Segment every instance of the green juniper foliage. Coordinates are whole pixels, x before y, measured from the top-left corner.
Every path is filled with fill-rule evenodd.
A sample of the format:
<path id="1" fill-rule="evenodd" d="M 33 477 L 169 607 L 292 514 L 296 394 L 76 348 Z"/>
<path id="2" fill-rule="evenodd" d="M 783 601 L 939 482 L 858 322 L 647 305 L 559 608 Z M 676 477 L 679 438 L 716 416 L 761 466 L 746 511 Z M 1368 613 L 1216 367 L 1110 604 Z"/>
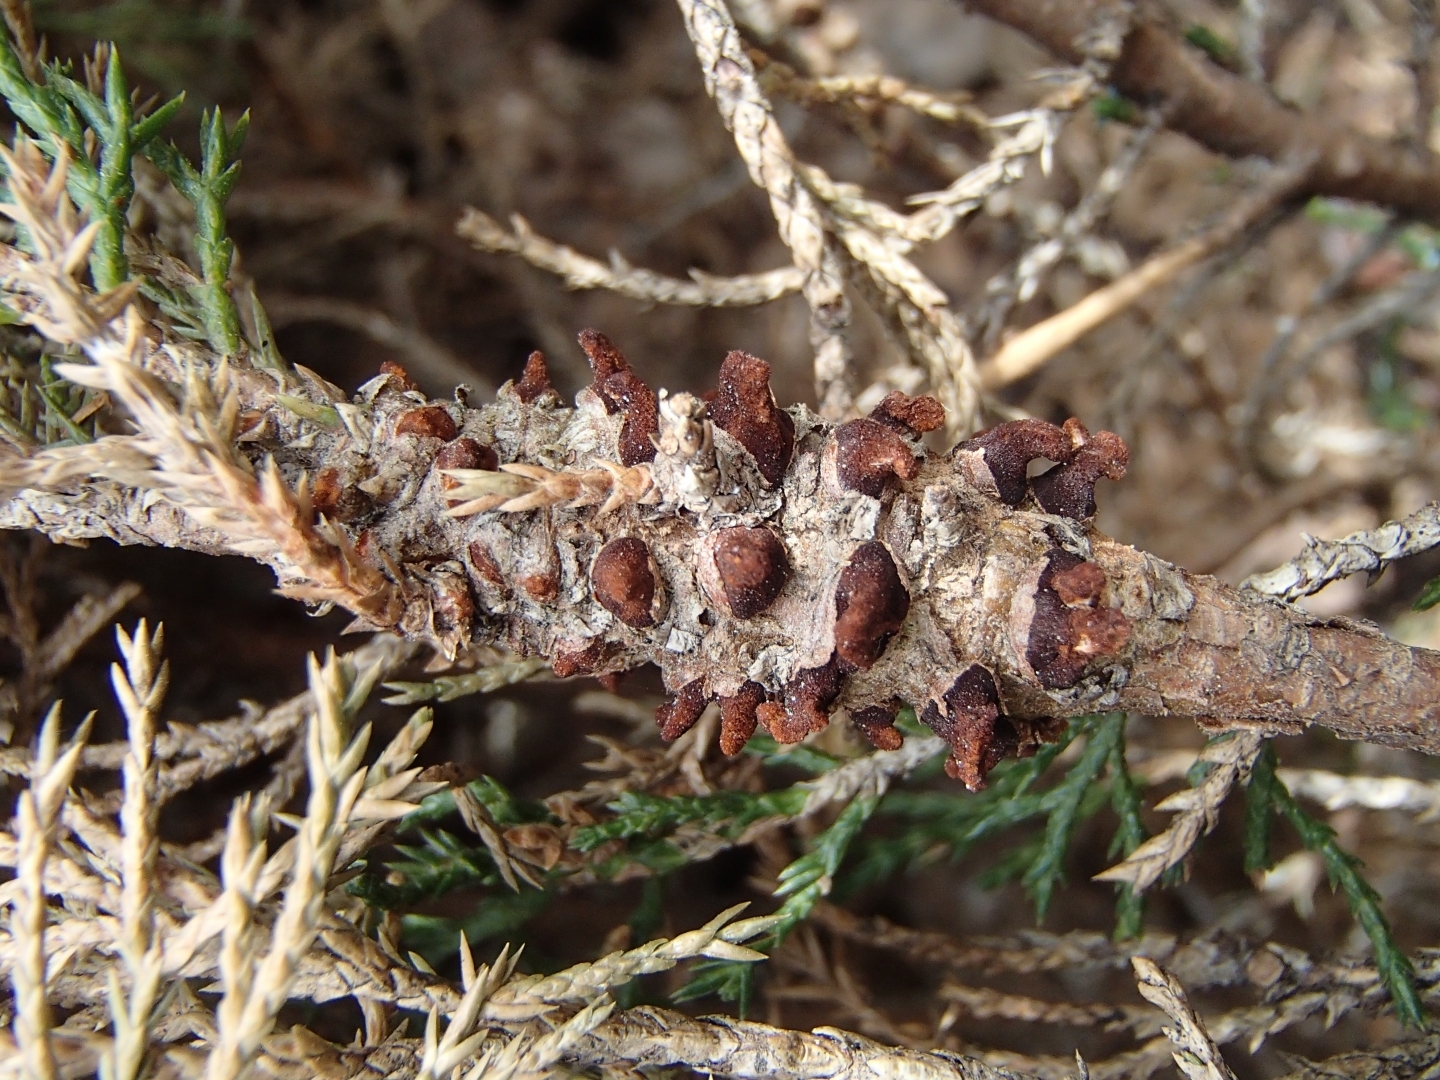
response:
<path id="1" fill-rule="evenodd" d="M 1332 887 L 1342 889 L 1350 909 L 1371 942 L 1378 971 L 1391 996 L 1399 1019 L 1410 1027 L 1424 1024 L 1424 1013 L 1416 987 L 1413 966 L 1394 941 L 1390 926 L 1380 909 L 1380 896 L 1359 871 L 1363 862 L 1340 846 L 1333 829 L 1305 812 L 1276 773 L 1276 756 L 1273 743 L 1266 741 L 1250 777 L 1247 793 L 1245 860 L 1247 870 L 1262 870 L 1270 867 L 1269 826 L 1272 815 L 1283 818 L 1294 828 L 1305 848 L 1322 855 Z"/>
<path id="2" fill-rule="evenodd" d="M 52 161 L 63 152 L 68 159 L 67 190 L 72 200 L 97 227 L 89 263 L 91 284 L 102 293 L 135 280 L 143 293 L 171 317 L 178 330 L 204 339 L 219 352 L 234 355 L 246 345 L 229 281 L 235 247 L 227 232 L 224 206 L 239 176 L 239 154 L 249 122 L 247 113 L 228 129 L 218 109 L 205 111 L 201 121 L 201 163 L 198 170 L 177 147 L 160 136 L 183 106 L 183 93 L 147 111 L 128 84 L 117 48 L 100 45 L 79 79 L 68 61 L 53 60 L 38 65 L 39 76 L 32 81 L 10 41 L 0 38 L 0 92 L 18 122 L 16 137 L 30 137 Z M 51 375 L 49 352 L 42 351 L 37 364 L 19 361 L 20 346 L 7 341 L 0 404 L 0 432 L 26 448 L 92 440 L 99 418 L 95 395 Z M 194 208 L 200 282 L 179 288 L 154 274 L 138 273 L 134 253 L 127 248 L 128 217 L 135 192 L 136 155 L 150 158 Z M 257 342 L 249 346 L 257 362 L 282 367 L 264 312 L 251 296 Z M 0 324 L 14 323 L 14 315 L 0 310 Z"/>
<path id="3" fill-rule="evenodd" d="M 56 60 L 43 66 L 43 83 L 32 83 L 25 75 L 19 58 L 9 43 L 0 40 L 0 91 L 13 113 L 52 159 L 64 146 L 72 160 L 67 178 L 70 197 L 100 227 L 91 254 L 91 274 L 97 290 L 115 289 L 130 277 L 124 246 L 127 216 L 134 193 L 134 155 L 150 150 L 160 132 L 173 119 L 183 102 L 183 95 L 171 99 L 147 116 L 137 118 L 118 53 L 113 47 L 97 49 L 94 69 L 103 70 L 103 85 L 93 89 L 72 78 L 70 65 Z M 91 159 L 86 133 L 96 142 L 98 161 Z"/>
<path id="4" fill-rule="evenodd" d="M 241 337 L 239 314 L 227 286 L 235 247 L 227 232 L 224 208 L 239 176 L 239 157 L 250 122 L 247 110 L 228 131 L 218 107 L 201 115 L 201 165 L 198 171 L 173 143 L 153 143 L 147 150 L 148 157 L 164 171 L 176 189 L 193 205 L 196 216 L 195 243 L 204 283 L 193 291 L 199 304 L 208 341 L 218 352 L 232 355 L 240 351 Z"/>

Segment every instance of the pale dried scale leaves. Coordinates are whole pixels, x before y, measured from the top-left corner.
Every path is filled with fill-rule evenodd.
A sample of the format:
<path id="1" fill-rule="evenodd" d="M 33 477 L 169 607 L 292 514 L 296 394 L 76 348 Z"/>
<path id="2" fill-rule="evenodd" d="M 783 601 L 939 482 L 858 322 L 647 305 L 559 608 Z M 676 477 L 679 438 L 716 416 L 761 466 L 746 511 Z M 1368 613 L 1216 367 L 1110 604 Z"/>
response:
<path id="1" fill-rule="evenodd" d="M 1424 552 L 1440 545 L 1440 505 L 1432 503 L 1403 518 L 1387 522 L 1375 529 L 1359 531 L 1335 540 L 1318 539 L 1307 535 L 1302 553 L 1275 569 L 1247 577 L 1243 587 L 1291 602 L 1319 591 L 1332 582 L 1357 573 L 1377 575 L 1394 561 Z"/>
<path id="2" fill-rule="evenodd" d="M 1138 892 L 1148 889 L 1168 870 L 1184 860 L 1203 836 L 1216 826 L 1221 806 L 1235 785 L 1244 783 L 1265 742 L 1264 736 L 1252 732 L 1242 731 L 1211 740 L 1198 757 L 1197 763 L 1209 768 L 1198 785 L 1179 791 L 1157 804 L 1156 809 L 1175 812 L 1176 816 L 1166 830 L 1144 842 L 1122 862 L 1095 876 L 1096 880 L 1129 883 Z"/>
<path id="3" fill-rule="evenodd" d="M 1174 1059 L 1181 1071 L 1191 1080 L 1235 1080 L 1234 1074 L 1224 1060 L 1216 1044 L 1192 1009 L 1179 982 L 1153 962 L 1143 957 L 1135 957 L 1132 961 L 1141 995 L 1166 1013 L 1173 1024 L 1163 1030 L 1175 1046 Z"/>

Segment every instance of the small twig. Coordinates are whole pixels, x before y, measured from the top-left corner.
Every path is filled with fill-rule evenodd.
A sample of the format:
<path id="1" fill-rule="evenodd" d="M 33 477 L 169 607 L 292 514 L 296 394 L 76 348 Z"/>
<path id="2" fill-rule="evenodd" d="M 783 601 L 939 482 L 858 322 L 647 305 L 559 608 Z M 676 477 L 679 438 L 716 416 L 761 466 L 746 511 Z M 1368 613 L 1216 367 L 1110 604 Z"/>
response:
<path id="1" fill-rule="evenodd" d="M 1191 1080 L 1235 1080 L 1234 1074 L 1224 1060 L 1217 1046 L 1191 1007 L 1179 982 L 1153 962 L 1143 957 L 1133 957 L 1132 962 L 1137 978 L 1139 991 L 1144 998 L 1159 1008 L 1173 1021 L 1173 1026 L 1164 1028 L 1164 1032 L 1174 1045 L 1174 1059 L 1181 1071 Z"/>
<path id="2" fill-rule="evenodd" d="M 1411 49 L 1408 63 L 1414 84 L 1415 98 L 1415 124 L 1412 136 L 1414 149 L 1421 158 L 1428 158 L 1430 154 L 1429 140 L 1437 101 L 1437 83 L 1433 60 L 1436 31 L 1435 0 L 1410 0 Z"/>
<path id="3" fill-rule="evenodd" d="M 1165 831 L 1147 840 L 1122 862 L 1096 875 L 1095 880 L 1130 883 L 1136 893 L 1143 892 L 1155 883 L 1166 871 L 1186 858 L 1201 838 L 1217 825 L 1220 806 L 1236 784 L 1245 782 L 1264 743 L 1264 737 L 1249 731 L 1241 731 L 1212 740 L 1200 754 L 1198 761 L 1213 766 L 1197 786 L 1181 790 L 1158 804 L 1157 809 L 1177 812 L 1177 816 Z"/>
<path id="4" fill-rule="evenodd" d="M 1314 362 L 1336 345 L 1383 326 L 1428 302 L 1440 288 L 1440 268 L 1409 274 L 1397 284 L 1369 298 L 1355 311 L 1318 336 L 1292 360 L 1284 364 L 1277 363 L 1271 371 L 1262 373 L 1262 377 L 1248 397 L 1243 418 L 1249 425 L 1241 430 L 1245 448 L 1258 459 L 1256 445 L 1263 430 L 1262 419 L 1269 404 L 1279 396 L 1285 388 L 1308 371 Z"/>
<path id="5" fill-rule="evenodd" d="M 1017 335 L 980 366 L 985 388 L 995 390 L 1032 374 L 1061 351 L 1205 257 L 1227 245 L 1289 195 L 1306 175 L 1308 161 L 1294 161 L 1277 169 L 1260 188 L 1212 229 L 1152 258 L 1123 277 L 1094 292 L 1081 301 Z"/>
<path id="6" fill-rule="evenodd" d="M 609 265 L 536 234 L 522 216 L 512 215 L 510 232 L 493 219 L 474 208 L 467 208 L 456 228 L 458 234 L 482 251 L 517 255 L 530 264 L 561 277 L 569 289 L 606 289 L 645 303 L 706 307 L 745 307 L 766 303 L 801 290 L 804 284 L 804 271 L 794 265 L 756 274 L 716 277 L 692 268 L 690 280 L 669 277 L 646 269 L 632 267 L 616 252 L 612 252 Z"/>
<path id="7" fill-rule="evenodd" d="M 133 1080 L 139 1076 L 151 1043 L 150 1020 L 161 987 L 162 948 L 156 938 L 156 870 L 160 846 L 157 828 L 159 804 L 156 798 L 157 765 L 153 753 L 158 714 L 169 682 L 169 666 L 160 659 L 163 647 L 163 627 L 158 625 L 152 637 L 142 619 L 131 637 L 117 627 L 117 641 L 126 665 L 112 664 L 111 675 L 115 693 L 126 716 L 130 749 L 123 766 L 124 800 L 120 811 L 122 884 L 120 953 L 129 978 L 128 992 L 122 991 L 118 978 L 114 979 L 110 1010 L 116 1037 L 107 1080 Z"/>
<path id="8" fill-rule="evenodd" d="M 58 820 L 84 742 L 92 721 L 88 716 L 64 750 L 60 746 L 60 716 L 58 706 L 52 709 L 42 727 L 30 787 L 21 793 L 16 808 L 15 821 L 19 894 L 10 928 L 21 948 L 10 973 L 15 1007 L 13 1030 L 30 1080 L 56 1080 L 58 1072 L 51 1032 L 51 1012 L 47 994 L 47 966 L 46 929 L 48 909 L 44 872 L 55 842 Z"/>
<path id="9" fill-rule="evenodd" d="M 1291 602 L 1318 592 L 1334 581 L 1361 572 L 1376 575 L 1392 562 L 1440 546 L 1440 504 L 1431 503 L 1407 517 L 1386 523 L 1373 530 L 1362 530 L 1336 540 L 1322 540 L 1307 535 L 1301 553 L 1275 569 L 1249 576 L 1241 587 Z"/>
<path id="10" fill-rule="evenodd" d="M 1162 124 L 1159 112 L 1152 111 L 1143 127 L 1137 129 L 1091 188 L 1064 220 L 1055 234 L 1033 245 L 1010 270 L 988 282 L 983 340 L 989 349 L 998 341 L 1007 318 L 1016 303 L 1023 303 L 1034 296 L 1047 273 L 1057 265 L 1096 224 L 1128 181 Z"/>
<path id="11" fill-rule="evenodd" d="M 678 0 L 688 33 L 694 45 L 707 88 L 748 169 L 753 182 L 768 193 L 780 236 L 804 276 L 802 291 L 811 310 L 810 338 L 815 352 L 816 389 L 822 415 L 840 418 L 851 409 L 850 350 L 846 334 L 851 315 L 843 286 L 844 274 L 824 209 L 797 176 L 793 154 L 759 82 L 739 32 L 723 0 Z"/>
<path id="12" fill-rule="evenodd" d="M 1420 157 L 1406 147 L 1361 136 L 1325 110 L 1302 114 L 1280 104 L 1263 85 L 1232 74 L 1207 60 L 1156 20 L 1140 14 L 1124 38 L 1124 48 L 1110 72 L 1110 82 L 1125 96 L 1167 107 L 1167 125 L 1218 152 L 1236 157 L 1256 155 L 1276 161 L 1297 150 L 1318 155 L 1297 186 L 1303 194 L 1333 195 L 1391 206 L 1402 213 L 1430 217 L 1440 210 L 1440 170 L 1430 156 Z M 1108 0 L 1068 0 L 1063 5 L 1032 0 L 968 0 L 971 9 L 1017 28 L 1069 63 L 1079 60 L 1087 33 L 1114 10 Z"/>
<path id="13" fill-rule="evenodd" d="M 1272 381 L 1304 319 L 1336 298 L 1371 259 L 1389 246 L 1400 230 L 1400 223 L 1392 218 L 1368 237 L 1354 253 L 1332 271 L 1310 296 L 1302 313 L 1280 315 L 1275 322 L 1276 333 L 1257 366 L 1257 370 L 1245 399 L 1239 406 L 1237 417 L 1232 421 L 1239 435 L 1238 444 L 1244 448 L 1253 447 L 1256 423 L 1264 403 L 1273 396 Z"/>
<path id="14" fill-rule="evenodd" d="M 1264 65 L 1266 9 L 1265 0 L 1241 0 L 1239 13 L 1238 44 L 1242 72 L 1247 79 L 1263 84 L 1266 76 Z"/>

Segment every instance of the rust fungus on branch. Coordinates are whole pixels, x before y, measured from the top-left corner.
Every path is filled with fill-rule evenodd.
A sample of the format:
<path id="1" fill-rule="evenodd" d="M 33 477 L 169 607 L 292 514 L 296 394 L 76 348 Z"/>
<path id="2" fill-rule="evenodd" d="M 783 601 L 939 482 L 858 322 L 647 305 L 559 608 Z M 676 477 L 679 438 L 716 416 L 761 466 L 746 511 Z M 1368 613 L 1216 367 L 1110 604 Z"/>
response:
<path id="1" fill-rule="evenodd" d="M 606 544 L 597 555 L 591 570 L 592 589 L 596 600 L 613 616 L 630 627 L 640 629 L 655 625 L 663 608 L 663 592 L 658 581 L 658 574 L 647 545 L 637 537 L 623 537 Z"/>
<path id="2" fill-rule="evenodd" d="M 947 774 L 964 783 L 971 792 L 983 788 L 985 776 L 1014 744 L 1013 733 L 1011 739 L 997 738 L 997 725 L 1001 717 L 998 690 L 991 671 L 976 663 L 966 669 L 937 700 L 929 701 L 921 713 L 920 720 L 951 746 L 952 753 L 946 764 Z"/>
<path id="3" fill-rule="evenodd" d="M 393 389 L 402 392 L 409 391 L 413 392 L 421 390 L 419 386 L 410 378 L 405 368 L 398 363 L 390 360 L 381 361 L 379 368 L 380 373 L 388 377 L 389 386 Z"/>
<path id="4" fill-rule="evenodd" d="M 898 704 L 893 702 L 883 705 L 874 705 L 854 710 L 850 714 L 851 722 L 867 739 L 876 748 L 882 750 L 895 750 L 900 748 L 903 743 L 903 734 L 895 726 L 894 722 L 899 710 Z"/>
<path id="5" fill-rule="evenodd" d="M 1095 486 L 1099 479 L 1121 480 L 1125 475 L 1129 460 L 1129 450 L 1121 437 L 1109 431 L 1099 431 L 1092 436 L 1078 421 L 1071 420 L 1066 425 L 1078 447 L 1069 461 L 1035 478 L 1031 484 L 1037 500 L 1048 513 L 1079 519 L 1089 519 L 1096 513 Z"/>
<path id="6" fill-rule="evenodd" d="M 737 618 L 746 619 L 757 617 L 772 605 L 788 579 L 789 565 L 784 546 L 768 528 L 740 526 L 719 530 L 711 539 L 710 544 L 719 583 L 714 599 Z"/>
<path id="7" fill-rule="evenodd" d="M 595 674 L 607 664 L 614 650 L 601 638 L 595 637 L 580 640 L 568 639 L 557 641 L 552 649 L 551 666 L 555 675 L 560 678 Z"/>
<path id="8" fill-rule="evenodd" d="M 1001 500 L 1011 507 L 1019 506 L 1026 494 L 1028 466 L 1032 460 L 1046 459 L 1056 462 L 1068 462 L 1074 457 L 1078 445 L 1073 436 L 1085 429 L 1072 419 L 1062 428 L 1043 420 L 1023 419 L 1001 424 L 957 446 L 956 451 L 979 451 L 992 477 Z"/>
<path id="9" fill-rule="evenodd" d="M 447 442 L 456 438 L 459 430 L 447 407 L 439 405 L 429 405 L 407 410 L 397 418 L 393 430 L 396 435 L 411 435 L 427 438 L 435 438 Z"/>
<path id="10" fill-rule="evenodd" d="M 536 349 L 529 354 L 520 380 L 510 385 L 514 393 L 524 404 L 534 404 L 546 395 L 555 395 L 544 354 Z"/>
<path id="11" fill-rule="evenodd" d="M 910 480 L 918 474 L 918 465 L 912 450 L 895 431 L 872 419 L 857 419 L 842 424 L 834 433 L 836 449 L 836 476 L 845 489 L 876 498 L 880 497 L 896 478 Z"/>
<path id="12" fill-rule="evenodd" d="M 900 630 L 909 611 L 910 597 L 893 559 L 882 542 L 872 541 L 858 547 L 841 573 L 836 589 L 835 653 L 851 669 L 868 670 L 880 656 L 891 637 Z"/>
<path id="13" fill-rule="evenodd" d="M 579 342 L 591 364 L 594 379 L 592 387 L 604 403 L 609 414 L 623 413 L 624 417 L 618 441 L 617 451 L 622 465 L 633 466 L 654 460 L 656 450 L 653 439 L 658 433 L 658 403 L 656 395 L 631 368 L 621 352 L 604 334 L 588 328 L 579 335 Z"/>
<path id="14" fill-rule="evenodd" d="M 753 457 L 762 476 L 771 487 L 778 485 L 786 473 L 793 451 L 795 428 L 792 418 L 777 407 L 769 383 L 771 368 L 767 362 L 737 349 L 728 353 L 720 367 L 717 392 L 709 407 L 709 415 L 714 424 L 737 440 Z"/>
<path id="15" fill-rule="evenodd" d="M 723 754 L 729 756 L 739 753 L 759 725 L 757 711 L 766 698 L 764 687 L 753 681 L 746 681 L 734 695 L 721 697 L 719 701 L 721 716 L 719 746 Z"/>
<path id="16" fill-rule="evenodd" d="M 490 547 L 481 540 L 473 540 L 466 546 L 471 563 L 479 577 L 484 581 L 500 589 L 507 589 L 503 573 Z"/>
<path id="17" fill-rule="evenodd" d="M 702 677 L 685 684 L 672 699 L 656 709 L 656 722 L 660 729 L 661 738 L 666 741 L 672 741 L 690 729 L 696 723 L 708 704 L 710 699 L 705 689 L 705 681 Z"/>
<path id="18" fill-rule="evenodd" d="M 938 429 L 944 425 L 946 417 L 944 406 L 936 398 L 929 396 L 911 397 L 900 391 L 892 391 L 869 413 L 869 419 L 882 424 L 904 435 L 915 436 Z"/>
<path id="19" fill-rule="evenodd" d="M 1049 553 L 1034 596 L 1034 614 L 1029 631 L 1026 658 L 1045 689 L 1065 689 L 1077 685 L 1090 663 L 1118 653 L 1130 637 L 1130 621 L 1118 610 L 1101 605 L 1105 581 L 1101 568 L 1059 548 Z"/>
<path id="20" fill-rule="evenodd" d="M 346 484 L 339 470 L 328 465 L 316 474 L 309 492 L 311 507 L 317 513 L 334 522 L 348 522 L 360 516 L 373 506 L 370 497 L 357 486 Z"/>
<path id="21" fill-rule="evenodd" d="M 783 744 L 798 743 L 811 733 L 825 728 L 829 721 L 828 709 L 840 692 L 841 674 L 838 661 L 833 657 L 823 667 L 800 670 L 786 687 L 784 705 L 771 701 L 760 705 L 756 711 L 760 721 L 777 741 Z"/>

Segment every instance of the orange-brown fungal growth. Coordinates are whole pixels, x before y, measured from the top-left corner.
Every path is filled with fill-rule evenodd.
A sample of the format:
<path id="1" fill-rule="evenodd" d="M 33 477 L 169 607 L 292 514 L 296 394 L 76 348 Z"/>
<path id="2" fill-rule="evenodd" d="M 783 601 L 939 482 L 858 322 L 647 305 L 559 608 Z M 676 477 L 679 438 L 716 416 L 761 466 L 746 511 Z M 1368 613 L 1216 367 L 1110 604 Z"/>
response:
<path id="1" fill-rule="evenodd" d="M 800 670 L 786 687 L 784 706 L 774 702 L 766 702 L 758 707 L 757 712 L 760 721 L 778 743 L 789 744 L 799 742 L 812 732 L 824 729 L 829 723 L 828 709 L 840 692 L 841 674 L 837 660 L 833 658 L 822 667 Z"/>
<path id="2" fill-rule="evenodd" d="M 895 479 L 913 479 L 918 473 L 918 465 L 912 451 L 894 430 L 870 419 L 857 419 L 842 424 L 835 432 L 837 478 L 845 489 L 878 498 Z"/>
<path id="3" fill-rule="evenodd" d="M 704 711 L 709 701 L 702 677 L 683 686 L 673 699 L 656 709 L 656 720 L 662 739 L 672 741 L 690 729 Z"/>
<path id="4" fill-rule="evenodd" d="M 347 522 L 363 514 L 371 508 L 371 498 L 357 486 L 346 486 L 339 471 L 333 467 L 325 467 L 316 474 L 310 489 L 310 502 L 314 511 L 333 522 Z"/>
<path id="5" fill-rule="evenodd" d="M 396 389 L 402 391 L 417 391 L 421 388 L 410 378 L 405 368 L 397 362 L 386 360 L 381 363 L 379 367 L 380 373 L 389 377 L 391 385 Z"/>
<path id="6" fill-rule="evenodd" d="M 578 640 L 566 640 L 557 642 L 552 652 L 551 665 L 554 674 L 559 678 L 594 674 L 608 662 L 613 650 L 601 637 Z"/>
<path id="7" fill-rule="evenodd" d="M 454 439 L 458 433 L 457 426 L 448 409 L 439 405 L 429 405 L 409 410 L 403 413 L 397 418 L 393 429 L 396 435 L 409 435 L 440 439 L 447 442 Z"/>
<path id="8" fill-rule="evenodd" d="M 758 724 L 757 710 L 765 700 L 765 690 L 760 684 L 747 680 L 736 694 L 720 698 L 721 719 L 719 739 L 719 746 L 723 754 L 730 756 L 740 752 L 756 729 Z"/>
<path id="9" fill-rule="evenodd" d="M 869 415 L 869 419 L 882 424 L 905 435 L 914 436 L 938 429 L 944 425 L 946 417 L 944 406 L 934 397 L 927 396 L 911 397 L 900 391 L 893 391 L 884 398 Z"/>
<path id="10" fill-rule="evenodd" d="M 624 416 L 617 448 L 618 456 L 624 465 L 631 466 L 654 460 L 656 451 L 652 438 L 658 431 L 658 402 L 655 394 L 631 368 L 623 355 L 606 336 L 591 328 L 579 334 L 579 341 L 590 362 L 594 376 L 593 387 L 611 413 L 622 412 Z"/>
<path id="11" fill-rule="evenodd" d="M 543 397 L 555 393 L 551 382 L 545 357 L 541 351 L 535 350 L 530 353 L 523 371 L 521 379 L 512 386 L 513 391 L 523 403 L 531 404 Z"/>
<path id="12" fill-rule="evenodd" d="M 634 628 L 647 628 L 657 621 L 657 602 L 661 597 L 654 565 L 647 545 L 636 537 L 623 537 L 610 542 L 601 549 L 592 566 L 591 573 L 592 590 L 597 602 L 620 621 Z"/>
<path id="13" fill-rule="evenodd" d="M 872 541 L 858 547 L 839 577 L 836 592 L 835 653 L 851 669 L 868 670 L 880 656 L 889 640 L 903 625 L 910 608 L 910 598 L 893 559 L 882 542 Z"/>
<path id="14" fill-rule="evenodd" d="M 771 369 L 766 361 L 737 350 L 726 355 L 719 372 L 717 394 L 709 406 L 709 415 L 715 425 L 733 437 L 750 452 L 766 482 L 772 486 L 778 484 L 784 476 L 792 457 L 795 432 L 794 423 L 789 415 L 777 408 L 769 384 Z"/>
<path id="15" fill-rule="evenodd" d="M 885 705 L 876 705 L 854 710 L 850 714 L 851 722 L 867 739 L 872 745 L 881 750 L 895 750 L 900 748 L 903 743 L 903 734 L 895 727 L 894 722 L 899 710 L 899 705 L 893 702 Z"/>
<path id="16" fill-rule="evenodd" d="M 972 665 L 958 677 L 939 699 L 930 701 L 921 713 L 920 719 L 951 746 L 952 754 L 946 765 L 947 773 L 973 791 L 984 787 L 984 777 L 1014 744 L 1012 728 L 1010 740 L 997 739 L 997 723 L 1000 719 L 998 690 L 992 674 L 981 665 Z"/>
<path id="17" fill-rule="evenodd" d="M 1065 689 L 1076 685 L 1092 662 L 1117 653 L 1129 639 L 1130 621 L 1118 610 L 1100 605 L 1105 583 L 1101 569 L 1069 552 L 1057 549 L 1050 551 L 1034 597 L 1034 613 L 1029 633 L 1026 658 L 1045 689 Z"/>
<path id="18" fill-rule="evenodd" d="M 1034 419 L 1024 419 L 1001 424 L 957 446 L 957 450 L 980 451 L 992 476 L 1001 500 L 1011 506 L 1018 506 L 1024 499 L 1027 488 L 1027 470 L 1031 460 L 1046 459 L 1057 462 L 1068 462 L 1076 453 L 1077 444 L 1072 439 L 1070 421 L 1064 429 L 1045 421 Z"/>
<path id="19" fill-rule="evenodd" d="M 1100 478 L 1119 480 L 1125 476 L 1129 460 L 1129 449 L 1121 437 L 1107 430 L 1090 435 L 1078 421 L 1071 420 L 1066 425 L 1077 445 L 1075 453 L 1069 461 L 1034 479 L 1031 484 L 1037 500 L 1046 512 L 1076 519 L 1089 519 L 1096 513 L 1095 486 Z"/>
<path id="20" fill-rule="evenodd" d="M 471 564 L 479 578 L 487 583 L 503 590 L 506 584 L 502 571 L 490 547 L 480 540 L 475 540 L 466 545 Z"/>
<path id="21" fill-rule="evenodd" d="M 711 542 L 713 556 L 723 598 L 718 597 L 735 617 L 743 619 L 753 618 L 768 609 L 778 596 L 789 575 L 789 564 L 783 544 L 769 529 L 758 527 L 733 527 L 716 531 Z"/>

